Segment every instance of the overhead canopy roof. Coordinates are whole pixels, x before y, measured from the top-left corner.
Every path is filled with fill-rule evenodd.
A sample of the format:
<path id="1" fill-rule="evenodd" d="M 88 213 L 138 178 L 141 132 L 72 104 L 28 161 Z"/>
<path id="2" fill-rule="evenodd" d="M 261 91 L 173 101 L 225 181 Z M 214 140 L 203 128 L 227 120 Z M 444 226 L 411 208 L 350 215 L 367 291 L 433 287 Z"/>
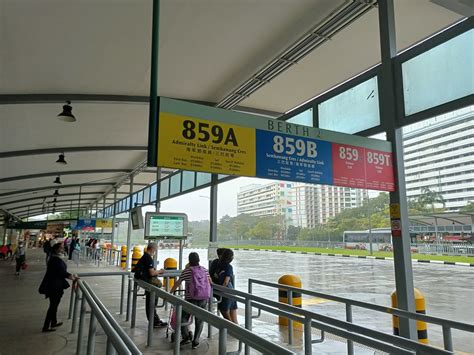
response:
<path id="1" fill-rule="evenodd" d="M 435 225 L 441 226 L 464 225 L 474 225 L 474 213 L 466 212 L 443 212 L 441 213 L 430 213 L 421 215 L 409 216 L 410 221 L 417 224 L 434 226 Z"/>
<path id="2" fill-rule="evenodd" d="M 82 188 L 84 206 L 90 204 L 118 183 L 126 181 L 126 176 L 144 161 L 146 157 L 150 63 L 152 0 L 0 0 L 0 40 L 2 51 L 0 59 L 0 208 L 24 218 L 30 205 L 30 215 L 40 214 L 44 197 L 48 203 L 56 186 L 52 183 L 56 175 L 60 175 L 64 186 L 60 191 L 61 206 L 69 206 Z M 221 1 L 161 0 L 159 67 L 159 95 L 218 104 L 308 32 L 324 24 L 327 19 L 348 6 L 359 6 L 357 14 L 320 46 L 242 101 L 238 105 L 277 116 L 380 62 L 377 12 L 372 3 L 338 0 L 297 0 Z M 428 0 L 396 0 L 397 48 L 402 50 L 459 20 L 462 16 Z M 66 99 L 72 99 L 73 113 L 79 120 L 74 123 L 61 122 L 56 117 Z M 138 174 L 135 180 L 142 184 L 156 180 L 153 172 Z M 65 152 L 67 165 L 55 164 L 60 152 Z M 129 191 L 126 186 L 119 191 Z"/>

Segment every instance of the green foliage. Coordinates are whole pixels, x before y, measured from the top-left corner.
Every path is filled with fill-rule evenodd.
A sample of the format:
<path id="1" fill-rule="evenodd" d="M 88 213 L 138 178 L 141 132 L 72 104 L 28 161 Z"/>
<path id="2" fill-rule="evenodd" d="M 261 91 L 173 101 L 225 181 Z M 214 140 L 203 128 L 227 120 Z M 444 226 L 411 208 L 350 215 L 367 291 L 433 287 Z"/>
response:
<path id="1" fill-rule="evenodd" d="M 443 211 L 445 207 L 445 201 L 441 193 L 436 191 L 430 190 L 429 188 L 423 187 L 425 188 L 422 188 L 421 194 L 418 199 L 418 203 L 425 211 L 436 212 L 435 204 L 442 204 L 443 206 Z M 429 211 L 428 208 L 428 207 L 430 207 Z"/>
<path id="2" fill-rule="evenodd" d="M 461 212 L 473 212 L 474 214 L 474 202 L 469 202 L 468 204 L 460 209 Z"/>

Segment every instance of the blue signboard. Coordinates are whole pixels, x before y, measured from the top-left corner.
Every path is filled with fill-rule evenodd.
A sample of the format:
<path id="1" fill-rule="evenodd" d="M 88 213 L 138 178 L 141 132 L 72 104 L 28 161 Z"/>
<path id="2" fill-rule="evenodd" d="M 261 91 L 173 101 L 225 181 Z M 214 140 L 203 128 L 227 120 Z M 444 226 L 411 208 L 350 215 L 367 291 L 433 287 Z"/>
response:
<path id="1" fill-rule="evenodd" d="M 276 179 L 314 183 L 331 185 L 333 183 L 332 162 L 332 146 L 330 142 L 320 140 L 312 138 L 301 137 L 256 129 L 256 176 L 262 178 Z"/>
<path id="2" fill-rule="evenodd" d="M 79 219 L 77 223 L 76 229 L 81 230 L 93 230 L 95 229 L 96 221 L 95 219 Z"/>

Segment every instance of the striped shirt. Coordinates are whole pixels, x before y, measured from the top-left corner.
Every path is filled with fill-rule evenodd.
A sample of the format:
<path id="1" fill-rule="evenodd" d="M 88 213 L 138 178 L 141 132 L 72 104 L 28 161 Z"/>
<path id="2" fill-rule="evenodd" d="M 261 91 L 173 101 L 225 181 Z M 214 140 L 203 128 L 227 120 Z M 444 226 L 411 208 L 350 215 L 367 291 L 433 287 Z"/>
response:
<path id="1" fill-rule="evenodd" d="M 185 269 L 180 276 L 180 279 L 185 281 L 185 299 L 192 299 L 190 291 L 190 284 L 192 280 L 192 272 L 191 267 L 189 267 Z M 209 279 L 209 274 L 207 269 L 203 268 L 206 273 L 206 274 Z"/>

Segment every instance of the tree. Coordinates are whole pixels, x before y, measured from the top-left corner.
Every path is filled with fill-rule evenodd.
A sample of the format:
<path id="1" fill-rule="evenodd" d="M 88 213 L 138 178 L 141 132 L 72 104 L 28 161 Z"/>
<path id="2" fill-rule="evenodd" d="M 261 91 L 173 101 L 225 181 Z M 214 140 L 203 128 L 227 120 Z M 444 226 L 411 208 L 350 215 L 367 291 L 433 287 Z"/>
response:
<path id="1" fill-rule="evenodd" d="M 426 206 L 431 206 L 431 212 L 434 213 L 435 211 L 435 204 L 442 204 L 444 210 L 445 206 L 445 201 L 441 193 L 428 189 L 430 188 L 423 187 L 425 188 L 422 188 L 421 194 L 418 199 L 419 204 L 424 207 L 426 208 Z"/>
<path id="2" fill-rule="evenodd" d="M 462 212 L 474 212 L 474 202 L 470 201 L 472 202 L 470 202 L 459 210 Z"/>
<path id="3" fill-rule="evenodd" d="M 287 235 L 287 239 L 290 240 L 297 240 L 301 230 L 301 227 L 296 227 L 292 225 L 290 225 L 288 226 Z"/>

